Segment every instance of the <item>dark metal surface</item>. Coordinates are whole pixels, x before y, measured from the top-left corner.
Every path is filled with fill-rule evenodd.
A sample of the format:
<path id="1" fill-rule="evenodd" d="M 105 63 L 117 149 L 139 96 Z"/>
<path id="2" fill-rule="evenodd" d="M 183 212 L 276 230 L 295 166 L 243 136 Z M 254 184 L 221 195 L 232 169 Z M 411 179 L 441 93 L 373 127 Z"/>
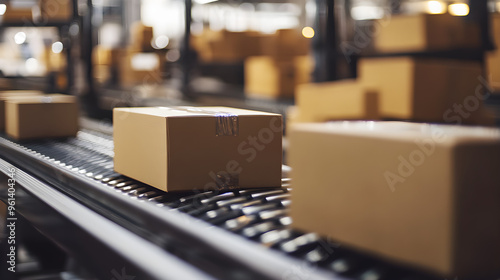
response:
<path id="1" fill-rule="evenodd" d="M 19 144 L 0 137 L 0 152 L 3 158 L 24 168 L 32 175 L 45 182 L 42 189 L 51 196 L 38 194 L 32 188 L 37 184 L 29 181 L 25 190 L 47 205 L 56 197 L 51 193 L 58 192 L 57 199 L 72 199 L 85 209 L 90 210 L 127 229 L 128 233 L 142 238 L 156 247 L 175 256 L 217 279 L 344 279 L 415 279 L 433 279 L 409 269 L 393 265 L 371 257 L 359 254 L 332 241 L 323 239 L 314 234 L 297 232 L 289 228 L 292 222 L 288 215 L 290 200 L 288 180 L 284 179 L 282 188 L 268 189 L 249 189 L 229 191 L 197 191 L 181 193 L 166 193 L 121 175 L 113 172 L 113 144 L 111 136 L 91 130 L 82 130 L 75 139 L 47 140 Z M 70 236 L 76 240 L 88 240 L 85 229 L 96 217 L 76 215 L 71 207 L 61 212 L 66 212 L 65 220 L 77 218 L 76 226 L 51 225 L 46 232 L 64 247 L 70 241 L 66 239 Z M 66 248 L 71 252 L 88 259 L 91 252 L 97 253 L 105 259 L 96 258 L 105 263 L 101 268 L 89 263 L 90 269 L 102 273 L 110 272 L 110 266 L 116 265 L 115 261 L 126 259 L 128 255 L 113 257 L 113 251 L 106 251 L 107 241 L 84 242 L 89 246 Z M 56 215 L 52 212 L 39 211 L 34 208 L 25 208 L 23 212 L 31 222 L 40 223 L 42 227 Z M 155 257 L 144 257 L 148 261 L 154 262 Z M 145 268 L 138 265 L 139 272 Z M 28 201 L 26 205 L 36 205 Z M 53 189 L 46 189 L 49 184 Z M 106 234 L 113 234 L 101 229 Z"/>

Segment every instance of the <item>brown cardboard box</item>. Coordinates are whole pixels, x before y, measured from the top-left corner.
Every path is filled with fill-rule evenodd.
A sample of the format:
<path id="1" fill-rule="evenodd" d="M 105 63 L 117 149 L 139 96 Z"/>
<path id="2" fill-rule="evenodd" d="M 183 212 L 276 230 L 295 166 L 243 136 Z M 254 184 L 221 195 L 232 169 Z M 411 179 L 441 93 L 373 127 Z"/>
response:
<path id="1" fill-rule="evenodd" d="M 41 13 L 41 17 L 43 21 L 50 22 L 56 22 L 69 21 L 73 16 L 73 6 L 71 0 L 40 0 L 39 5 Z"/>
<path id="2" fill-rule="evenodd" d="M 280 59 L 287 59 L 294 56 L 304 56 L 309 54 L 310 48 L 311 40 L 303 37 L 299 30 L 293 29 L 281 29 L 271 36 L 267 36 L 261 39 L 260 44 L 261 51 L 263 55 L 271 56 Z"/>
<path id="3" fill-rule="evenodd" d="M 449 14 L 439 14 L 437 15 L 423 14 L 417 15 L 409 15 L 393 16 L 389 19 L 382 19 L 376 22 L 377 30 L 375 34 L 374 41 L 375 49 L 380 52 L 412 52 L 429 51 L 450 50 L 468 48 L 476 48 L 480 46 L 480 34 L 478 26 L 467 21 L 462 17 L 452 16 Z"/>
<path id="4" fill-rule="evenodd" d="M 477 124 L 481 122 L 480 117 L 484 112 L 483 102 L 484 94 L 476 90 L 481 87 L 482 68 L 480 63 L 448 60 L 433 60 L 408 57 L 396 57 L 392 58 L 368 58 L 359 60 L 359 78 L 364 87 L 379 94 L 379 112 L 382 117 L 409 120 L 448 123 L 462 123 Z M 487 120 L 487 125 L 493 120 Z"/>
<path id="5" fill-rule="evenodd" d="M 5 108 L 5 100 L 9 98 L 9 97 L 30 96 L 36 96 L 44 94 L 40 91 L 20 90 L 12 90 L 10 91 L 0 91 L 0 131 L 4 131 L 5 127 L 5 115 L 6 117 Z"/>
<path id="6" fill-rule="evenodd" d="M 222 107 L 146 107 L 144 108 L 115 108 L 113 117 L 115 154 L 114 161 L 115 171 L 153 186 L 164 191 L 168 191 L 246 187 L 275 187 L 281 185 L 282 131 L 281 115 L 254 111 Z M 224 116 L 215 116 L 220 113 Z"/>
<path id="7" fill-rule="evenodd" d="M 494 42 L 496 46 L 496 49 L 486 54 L 486 65 L 488 80 L 492 88 L 499 92 L 500 92 L 500 14 L 492 14 L 491 17 L 492 26 L 490 31 L 493 36 Z"/>
<path id="8" fill-rule="evenodd" d="M 161 65 L 160 56 L 156 53 L 141 53 L 130 50 L 127 50 L 121 59 L 118 70 L 119 74 L 119 80 L 121 85 L 127 87 L 139 84 L 156 84 L 162 81 L 160 65 Z"/>
<path id="9" fill-rule="evenodd" d="M 32 8 L 30 7 L 19 6 L 19 7 L 15 5 L 9 4 L 6 8 L 4 15 L 0 17 L 3 22 L 8 23 L 20 23 L 31 22 L 33 21 L 33 17 Z"/>
<path id="10" fill-rule="evenodd" d="M 499 129 L 407 123 L 335 122 L 323 124 L 295 124 L 289 132 L 289 158 L 292 171 L 292 194 L 291 215 L 294 227 L 302 230 L 315 232 L 349 246 L 395 261 L 437 272 L 447 277 L 470 277 L 475 280 L 493 275 L 497 277 L 500 270 L 500 195 L 498 166 L 500 166 L 500 134 Z"/>
<path id="11" fill-rule="evenodd" d="M 297 85 L 306 83 L 310 81 L 310 75 L 313 68 L 313 63 L 311 58 L 307 56 L 298 57 L 294 57 L 288 60 L 281 60 L 268 56 L 258 56 L 256 57 L 250 57 L 245 60 L 245 93 L 250 96 L 255 96 L 271 98 L 288 97 L 293 97 L 295 89 Z"/>
<path id="12" fill-rule="evenodd" d="M 19 140 L 40 138 L 67 137 L 75 136 L 78 131 L 78 108 L 75 97 L 66 95 L 56 94 L 48 94 L 50 95 L 38 96 L 12 97 L 5 100 L 6 122 L 6 132 L 9 136 Z"/>
<path id="13" fill-rule="evenodd" d="M 250 57 L 245 60 L 245 93 L 252 96 L 261 96 L 274 98 L 281 97 L 292 97 L 294 93 L 295 81 L 295 69 L 292 61 L 278 61 L 271 57 L 267 56 L 258 56 L 254 57 Z"/>
<path id="14" fill-rule="evenodd" d="M 142 52 L 155 51 L 151 43 L 154 37 L 153 27 L 142 24 L 142 22 L 135 22 L 131 28 L 130 43 L 131 41 L 131 49 L 137 52 Z"/>
<path id="15" fill-rule="evenodd" d="M 354 80 L 346 80 L 344 81 L 304 84 L 297 88 L 296 99 L 296 104 L 298 107 L 298 118 L 302 122 L 319 122 L 331 120 L 374 120 L 379 118 L 378 111 L 378 106 L 377 93 L 368 91 L 358 82 Z"/>

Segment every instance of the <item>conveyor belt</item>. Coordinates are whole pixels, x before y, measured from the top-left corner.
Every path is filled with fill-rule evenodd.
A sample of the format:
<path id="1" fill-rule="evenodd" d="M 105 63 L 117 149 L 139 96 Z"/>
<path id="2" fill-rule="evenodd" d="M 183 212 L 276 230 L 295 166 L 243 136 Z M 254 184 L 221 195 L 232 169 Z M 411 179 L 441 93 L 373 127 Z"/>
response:
<path id="1" fill-rule="evenodd" d="M 360 254 L 330 240 L 322 239 L 313 233 L 301 233 L 291 229 L 292 221 L 288 215 L 288 207 L 290 203 L 289 179 L 284 179 L 282 188 L 264 189 L 248 189 L 229 191 L 207 191 L 179 193 L 166 193 L 117 173 L 113 171 L 113 143 L 111 135 L 83 129 L 75 139 L 49 140 L 20 143 L 16 143 L 4 137 L 0 138 L 0 150 L 2 157 L 14 164 L 21 166 L 30 173 L 93 210 L 217 278 L 232 279 L 262 279 L 273 278 L 272 273 L 268 274 L 258 265 L 246 264 L 244 258 L 252 258 L 252 254 L 237 252 L 232 253 L 232 243 L 215 245 L 211 242 L 193 241 L 204 233 L 189 233 L 184 226 L 176 225 L 174 220 L 165 223 L 164 219 L 171 217 L 186 217 L 181 212 L 195 218 L 188 221 L 203 221 L 254 242 L 273 249 L 278 256 L 287 255 L 293 258 L 284 257 L 284 264 L 293 259 L 300 261 L 287 263 L 293 268 L 282 273 L 281 279 L 314 279 L 323 272 L 333 276 L 329 279 L 436 279 L 410 269 L 385 262 L 372 257 Z M 117 192 L 121 194 L 129 201 L 115 198 Z M 141 210 L 154 214 L 148 215 Z"/>

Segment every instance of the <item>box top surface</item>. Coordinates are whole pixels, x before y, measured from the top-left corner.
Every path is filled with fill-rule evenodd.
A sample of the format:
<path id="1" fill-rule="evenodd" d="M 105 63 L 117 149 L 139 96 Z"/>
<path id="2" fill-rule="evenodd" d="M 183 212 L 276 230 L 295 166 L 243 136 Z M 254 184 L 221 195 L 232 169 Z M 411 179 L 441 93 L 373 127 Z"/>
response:
<path id="1" fill-rule="evenodd" d="M 202 107 L 180 106 L 176 106 L 174 107 L 141 107 L 119 108 L 115 108 L 114 111 L 126 112 L 140 114 L 150 115 L 162 117 L 175 117 L 198 116 L 214 116 L 217 114 L 233 114 L 239 116 L 259 116 L 263 115 L 274 116 L 280 116 L 279 114 L 269 113 L 265 112 L 241 109 L 232 108 L 228 107 Z"/>
<path id="2" fill-rule="evenodd" d="M 43 92 L 34 90 L 14 90 L 10 91 L 0 91 L 0 100 L 4 100 L 6 98 L 17 97 L 26 96 L 43 95 Z"/>
<path id="3" fill-rule="evenodd" d="M 20 104 L 31 104 L 54 103 L 75 103 L 77 99 L 73 96 L 58 94 L 46 94 L 48 95 L 34 96 L 21 96 L 9 97 L 5 99 L 6 104 L 7 103 Z"/>
<path id="4" fill-rule="evenodd" d="M 500 144 L 500 129 L 496 128 L 482 127 L 474 127 L 451 125 L 400 122 L 382 121 L 337 121 L 339 122 L 317 123 L 305 123 L 295 124 L 291 127 L 293 131 L 302 131 L 314 133 L 316 132 L 320 133 L 371 138 L 412 141 L 418 139 L 426 138 L 435 139 L 435 142 L 445 144 L 476 142 L 488 142 Z"/>

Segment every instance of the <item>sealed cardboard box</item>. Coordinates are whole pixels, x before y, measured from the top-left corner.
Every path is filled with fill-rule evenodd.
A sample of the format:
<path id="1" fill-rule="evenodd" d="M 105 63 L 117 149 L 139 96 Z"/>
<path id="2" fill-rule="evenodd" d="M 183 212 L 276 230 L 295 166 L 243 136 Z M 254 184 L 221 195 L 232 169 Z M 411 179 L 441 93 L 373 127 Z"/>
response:
<path id="1" fill-rule="evenodd" d="M 39 4 L 41 15 L 41 19 L 47 22 L 56 22 L 69 21 L 73 16 L 73 7 L 72 2 L 74 1 L 68 0 L 39 0 Z"/>
<path id="2" fill-rule="evenodd" d="M 476 48 L 480 46 L 480 36 L 479 27 L 461 17 L 453 16 L 449 14 L 419 14 L 417 15 L 407 15 L 393 16 L 389 19 L 382 19 L 377 22 L 377 32 L 374 41 L 375 49 L 380 52 L 410 52 L 433 51 L 439 51 L 472 48 Z"/>
<path id="3" fill-rule="evenodd" d="M 30 90 L 12 90 L 10 91 L 0 91 L 0 131 L 4 131 L 5 127 L 5 100 L 9 98 L 9 97 L 30 96 L 38 96 L 44 94 L 40 91 Z"/>
<path id="4" fill-rule="evenodd" d="M 144 108 L 115 108 L 113 114 L 115 155 L 114 160 L 115 171 L 165 191 L 172 191 L 202 189 L 210 190 L 255 187 L 275 187 L 281 185 L 282 135 L 282 115 L 223 107 L 146 107 Z"/>
<path id="5" fill-rule="evenodd" d="M 484 112 L 483 102 L 485 94 L 477 90 L 481 87 L 482 68 L 480 63 L 463 61 L 414 58 L 410 57 L 395 57 L 391 58 L 366 58 L 359 61 L 358 72 L 360 81 L 366 89 L 379 93 L 379 111 L 381 116 L 385 118 L 446 123 L 457 124 L 455 123 L 483 124 L 480 117 Z M 489 124 L 490 120 L 486 120 L 485 124 Z"/>
<path id="6" fill-rule="evenodd" d="M 500 273 L 500 195 L 498 166 L 500 166 L 500 130 L 491 128 L 436 125 L 395 122 L 333 122 L 322 124 L 295 124 L 288 133 L 290 144 L 289 158 L 292 171 L 292 194 L 291 215 L 294 227 L 301 230 L 317 232 L 341 243 L 388 259 L 442 274 L 446 277 L 470 277 L 475 280 Z"/>
<path id="7" fill-rule="evenodd" d="M 297 88 L 296 99 L 296 104 L 298 108 L 298 118 L 303 122 L 319 122 L 331 120 L 374 120 L 379 118 L 378 111 L 378 106 L 377 93 L 366 90 L 358 81 L 352 80 L 345 81 L 303 84 Z"/>
<path id="8" fill-rule="evenodd" d="M 64 137 L 70 137 L 75 136 L 78 131 L 78 108 L 76 98 L 72 96 L 57 94 L 47 94 L 49 95 L 37 96 L 13 97 L 9 98 L 5 101 L 6 121 L 6 133 L 11 137 L 19 140 L 45 138 Z"/>

